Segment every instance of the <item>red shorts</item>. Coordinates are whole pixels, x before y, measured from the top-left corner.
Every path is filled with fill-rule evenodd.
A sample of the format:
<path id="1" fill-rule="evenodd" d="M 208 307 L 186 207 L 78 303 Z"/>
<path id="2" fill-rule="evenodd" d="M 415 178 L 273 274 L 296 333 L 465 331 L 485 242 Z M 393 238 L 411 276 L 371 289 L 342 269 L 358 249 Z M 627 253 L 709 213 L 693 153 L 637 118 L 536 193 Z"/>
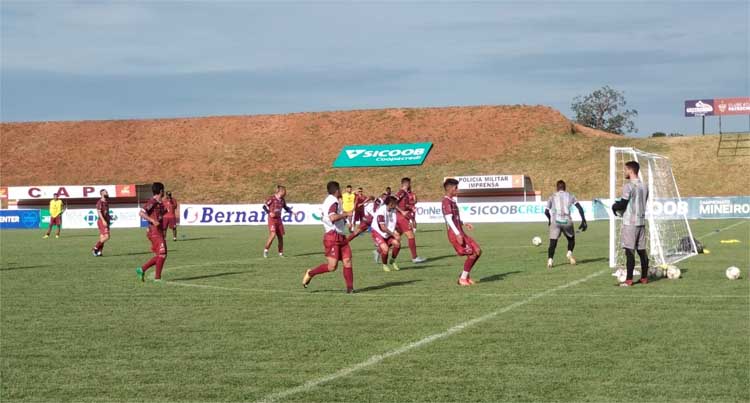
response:
<path id="1" fill-rule="evenodd" d="M 57 217 L 50 217 L 50 223 L 49 225 L 50 227 L 55 226 L 61 227 L 62 223 L 62 215 L 58 215 Z"/>
<path id="2" fill-rule="evenodd" d="M 411 231 L 411 224 L 408 217 L 400 213 L 397 213 L 397 219 L 396 230 L 401 234 L 405 233 L 403 232 Z"/>
<path id="3" fill-rule="evenodd" d="M 109 235 L 110 231 L 110 229 L 108 225 L 103 221 L 101 220 L 97 220 L 97 225 L 99 230 L 99 234 L 102 235 Z"/>
<path id="4" fill-rule="evenodd" d="M 448 230 L 448 238 L 450 242 L 459 256 L 467 256 L 476 253 L 474 252 L 481 249 L 474 239 L 462 232 L 461 234 L 465 243 L 459 244 L 456 239 L 456 235 L 450 230 Z"/>
<path id="5" fill-rule="evenodd" d="M 147 237 L 151 243 L 151 251 L 156 254 L 163 255 L 167 255 L 167 246 L 163 236 L 161 232 L 152 232 L 147 232 Z"/>
<path id="6" fill-rule="evenodd" d="M 176 227 L 176 218 L 175 216 L 172 216 L 168 217 L 163 217 L 162 222 L 163 220 L 162 227 L 164 229 L 175 229 Z"/>
<path id="7" fill-rule="evenodd" d="M 268 223 L 269 231 L 270 233 L 274 233 L 278 236 L 283 236 L 285 235 L 285 231 L 283 223 L 281 220 L 273 219 L 269 219 Z"/>
<path id="8" fill-rule="evenodd" d="M 390 247 L 395 240 L 393 237 L 385 238 L 379 233 L 376 231 L 372 231 L 371 233 L 374 243 L 379 249 L 381 244 L 385 244 L 387 246 L 385 247 Z"/>
<path id="9" fill-rule="evenodd" d="M 363 207 L 358 209 L 355 209 L 353 217 L 353 222 L 360 222 L 365 219 L 365 215 Z"/>
<path id="10" fill-rule="evenodd" d="M 333 232 L 329 232 L 324 235 L 323 242 L 326 257 L 334 258 L 338 261 L 343 261 L 343 259 L 351 259 L 352 253 L 350 246 L 344 235 Z"/>

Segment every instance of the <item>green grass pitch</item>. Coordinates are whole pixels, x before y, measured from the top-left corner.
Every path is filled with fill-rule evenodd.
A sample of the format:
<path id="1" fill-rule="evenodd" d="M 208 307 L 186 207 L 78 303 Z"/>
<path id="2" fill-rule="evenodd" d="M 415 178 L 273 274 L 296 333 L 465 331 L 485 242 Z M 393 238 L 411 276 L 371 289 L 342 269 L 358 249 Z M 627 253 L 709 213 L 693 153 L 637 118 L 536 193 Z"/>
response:
<path id="1" fill-rule="evenodd" d="M 748 280 L 750 220 L 692 221 L 693 230 L 711 252 L 680 263 L 683 279 L 657 281 L 627 289 L 618 288 L 607 267 L 607 223 L 596 222 L 577 238 L 577 267 L 564 264 L 565 241 L 560 242 L 554 271 L 545 269 L 546 246 L 532 247 L 531 237 L 546 235 L 546 224 L 479 224 L 473 234 L 485 251 L 472 276 L 481 282 L 467 289 L 454 284 L 464 261 L 453 254 L 442 225 L 422 225 L 417 233 L 420 254 L 430 260 L 422 265 L 410 264 L 408 247 L 401 252 L 401 272 L 384 273 L 373 261 L 369 233 L 353 242 L 356 295 L 345 295 L 341 270 L 315 278 L 307 291 L 300 286 L 303 271 L 323 262 L 320 227 L 287 227 L 286 259 L 261 257 L 266 227 L 180 228 L 186 239 L 170 243 L 164 284 L 136 282 L 135 268 L 151 256 L 143 230 L 115 230 L 102 258 L 90 256 L 96 230 L 63 230 L 63 238 L 42 240 L 42 231 L 6 231 L 1 233 L 0 302 L 1 401 L 318 401 L 425 402 L 512 401 L 750 401 L 750 284 Z M 732 265 L 742 268 L 742 280 L 727 281 L 723 270 Z M 738 239 L 741 243 L 721 244 L 722 239 Z"/>

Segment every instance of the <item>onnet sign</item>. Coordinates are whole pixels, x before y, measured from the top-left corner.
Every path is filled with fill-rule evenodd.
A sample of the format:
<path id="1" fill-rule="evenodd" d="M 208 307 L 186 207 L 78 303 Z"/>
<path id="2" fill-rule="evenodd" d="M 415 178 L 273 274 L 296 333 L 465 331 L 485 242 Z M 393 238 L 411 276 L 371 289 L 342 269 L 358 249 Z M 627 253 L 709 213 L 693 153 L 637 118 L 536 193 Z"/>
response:
<path id="1" fill-rule="evenodd" d="M 432 147 L 432 143 L 408 143 L 406 144 L 361 145 L 345 146 L 342 150 L 333 164 L 333 168 L 358 167 L 373 167 L 392 166 L 421 165 L 424 161 Z"/>

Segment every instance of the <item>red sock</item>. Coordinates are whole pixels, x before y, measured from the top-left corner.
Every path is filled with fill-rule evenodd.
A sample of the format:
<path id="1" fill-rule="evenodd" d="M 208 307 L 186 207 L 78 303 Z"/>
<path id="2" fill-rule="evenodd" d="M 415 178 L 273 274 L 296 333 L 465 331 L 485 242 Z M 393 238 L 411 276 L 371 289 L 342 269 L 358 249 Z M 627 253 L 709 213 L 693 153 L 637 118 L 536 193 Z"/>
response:
<path id="1" fill-rule="evenodd" d="M 391 255 L 393 259 L 396 259 L 400 251 L 400 246 L 398 247 L 393 247 L 392 249 L 392 253 Z"/>
<path id="2" fill-rule="evenodd" d="M 478 256 L 468 256 L 464 264 L 464 271 L 470 272 L 478 259 Z"/>
<path id="3" fill-rule="evenodd" d="M 165 260 L 166 260 L 166 256 L 158 256 L 157 259 L 156 264 L 156 268 L 155 279 L 157 280 L 161 279 L 161 275 Z"/>
<path id="4" fill-rule="evenodd" d="M 95 245 L 94 249 L 96 250 L 100 250 L 103 245 L 101 241 L 98 241 Z"/>
<path id="5" fill-rule="evenodd" d="M 413 259 L 415 259 L 417 256 L 417 250 L 416 239 L 414 238 L 410 238 L 412 239 L 408 239 L 408 243 L 412 258 Z"/>
<path id="6" fill-rule="evenodd" d="M 353 268 L 351 267 L 344 267 L 343 270 L 343 274 L 346 284 L 347 289 L 353 289 L 353 283 L 354 279 L 353 272 Z"/>
<path id="7" fill-rule="evenodd" d="M 143 266 L 141 267 L 144 273 L 145 272 L 151 267 L 154 266 L 157 262 L 158 256 L 154 256 Z"/>
<path id="8" fill-rule="evenodd" d="M 309 276 L 313 277 L 317 275 L 326 273 L 330 270 L 328 270 L 328 263 L 324 263 L 309 271 Z"/>
<path id="9" fill-rule="evenodd" d="M 100 245 L 98 249 L 100 252 L 103 251 L 103 248 L 105 244 L 106 243 L 100 242 Z"/>
<path id="10" fill-rule="evenodd" d="M 279 236 L 278 237 L 278 250 L 279 254 L 283 254 L 283 237 Z"/>
<path id="11" fill-rule="evenodd" d="M 381 260 L 383 264 L 387 264 L 388 256 L 388 252 L 383 253 L 382 250 L 380 252 Z"/>

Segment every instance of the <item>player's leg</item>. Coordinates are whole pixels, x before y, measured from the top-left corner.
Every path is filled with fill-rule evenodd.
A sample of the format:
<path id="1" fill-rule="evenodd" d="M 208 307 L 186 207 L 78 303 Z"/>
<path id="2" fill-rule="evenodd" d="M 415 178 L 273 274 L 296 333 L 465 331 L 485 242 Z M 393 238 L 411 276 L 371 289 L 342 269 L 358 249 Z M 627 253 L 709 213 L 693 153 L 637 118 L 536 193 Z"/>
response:
<path id="1" fill-rule="evenodd" d="M 575 230 L 573 225 L 570 224 L 563 227 L 563 232 L 567 240 L 567 248 L 566 257 L 571 265 L 575 265 L 576 261 L 573 255 L 573 251 L 575 247 Z"/>
<path id="2" fill-rule="evenodd" d="M 146 271 L 152 267 L 157 264 L 158 258 L 158 254 L 159 250 L 153 239 L 155 236 L 150 233 L 147 233 L 147 237 L 151 245 L 151 250 L 155 255 L 150 259 L 143 265 L 137 268 L 136 271 L 139 280 L 144 281 Z"/>
<path id="3" fill-rule="evenodd" d="M 165 239 L 162 237 L 160 241 L 159 250 L 156 265 L 155 281 L 161 281 L 161 277 L 164 264 L 167 258 L 167 245 Z"/>
<path id="4" fill-rule="evenodd" d="M 58 216 L 57 229 L 56 234 L 56 238 L 59 238 L 61 232 L 62 224 L 62 217 L 60 216 Z"/>
<path id="5" fill-rule="evenodd" d="M 649 260 L 647 251 L 646 246 L 645 227 L 639 227 L 638 241 L 636 246 L 641 268 L 641 276 L 639 281 L 644 284 L 648 283 Z"/>
<path id="6" fill-rule="evenodd" d="M 283 257 L 284 249 L 284 244 L 283 240 L 285 233 L 285 229 L 283 224 L 284 223 L 280 221 L 276 223 L 276 225 L 277 245 L 278 253 L 280 257 Z"/>
<path id="7" fill-rule="evenodd" d="M 45 235 L 44 234 L 44 238 L 49 238 L 49 236 L 52 230 L 53 225 L 52 221 L 52 217 L 50 220 L 50 225 L 49 223 L 48 229 Z"/>
<path id="8" fill-rule="evenodd" d="M 343 262 L 343 274 L 345 281 L 346 285 L 347 293 L 354 293 L 354 280 L 353 269 L 352 254 L 351 249 L 348 243 L 344 243 L 343 236 L 341 242 L 342 244 L 340 249 L 341 253 L 341 257 Z"/>
<path id="9" fill-rule="evenodd" d="M 626 261 L 626 272 L 627 270 L 626 279 L 626 283 L 632 284 L 633 275 L 634 271 L 635 263 L 634 249 L 625 249 Z"/>
<path id="10" fill-rule="evenodd" d="M 417 253 L 417 246 L 415 236 L 412 230 L 411 230 L 409 221 L 404 215 L 399 213 L 397 216 L 397 232 L 400 234 L 405 235 L 407 239 L 407 243 L 411 253 L 412 262 L 417 263 L 421 263 L 427 260 L 426 259 L 419 257 Z"/>
<path id="11" fill-rule="evenodd" d="M 340 249 L 336 244 L 335 239 L 333 239 L 328 234 L 324 236 L 323 243 L 324 251 L 326 258 L 326 262 L 306 271 L 303 277 L 302 283 L 304 288 L 307 288 L 313 277 L 322 274 L 335 271 L 337 268 L 338 262 L 340 259 Z"/>
<path id="12" fill-rule="evenodd" d="M 471 278 L 470 274 L 480 257 L 482 252 L 478 244 L 469 236 L 464 234 L 464 253 L 468 254 L 464 265 L 464 269 L 459 280 L 459 285 L 473 285 L 476 283 Z"/>
<path id="13" fill-rule="evenodd" d="M 273 242 L 273 241 L 276 237 L 276 227 L 273 223 L 269 223 L 269 235 L 265 244 L 263 254 L 264 258 L 268 258 L 268 252 Z"/>
<path id="14" fill-rule="evenodd" d="M 176 222 L 176 218 L 172 220 L 171 225 L 172 232 L 173 236 L 173 241 L 177 241 L 177 231 L 176 226 L 177 228 Z"/>
<path id="15" fill-rule="evenodd" d="M 380 234 L 374 231 L 371 234 L 371 236 L 375 245 L 378 256 L 378 260 L 382 265 L 383 271 L 388 272 L 392 271 L 388 264 L 388 257 L 389 249 L 388 244 Z"/>
<path id="16" fill-rule="evenodd" d="M 554 257 L 555 252 L 558 241 L 561 234 L 561 229 L 559 225 L 554 221 L 549 225 L 549 244 L 548 253 L 547 268 L 550 269 L 553 267 Z"/>
<path id="17" fill-rule="evenodd" d="M 622 286 L 628 286 L 632 285 L 632 281 L 635 264 L 634 252 L 637 245 L 636 239 L 637 233 L 637 227 L 630 225 L 622 225 L 621 230 L 621 247 L 625 250 L 626 262 L 626 282 L 619 284 Z"/>

